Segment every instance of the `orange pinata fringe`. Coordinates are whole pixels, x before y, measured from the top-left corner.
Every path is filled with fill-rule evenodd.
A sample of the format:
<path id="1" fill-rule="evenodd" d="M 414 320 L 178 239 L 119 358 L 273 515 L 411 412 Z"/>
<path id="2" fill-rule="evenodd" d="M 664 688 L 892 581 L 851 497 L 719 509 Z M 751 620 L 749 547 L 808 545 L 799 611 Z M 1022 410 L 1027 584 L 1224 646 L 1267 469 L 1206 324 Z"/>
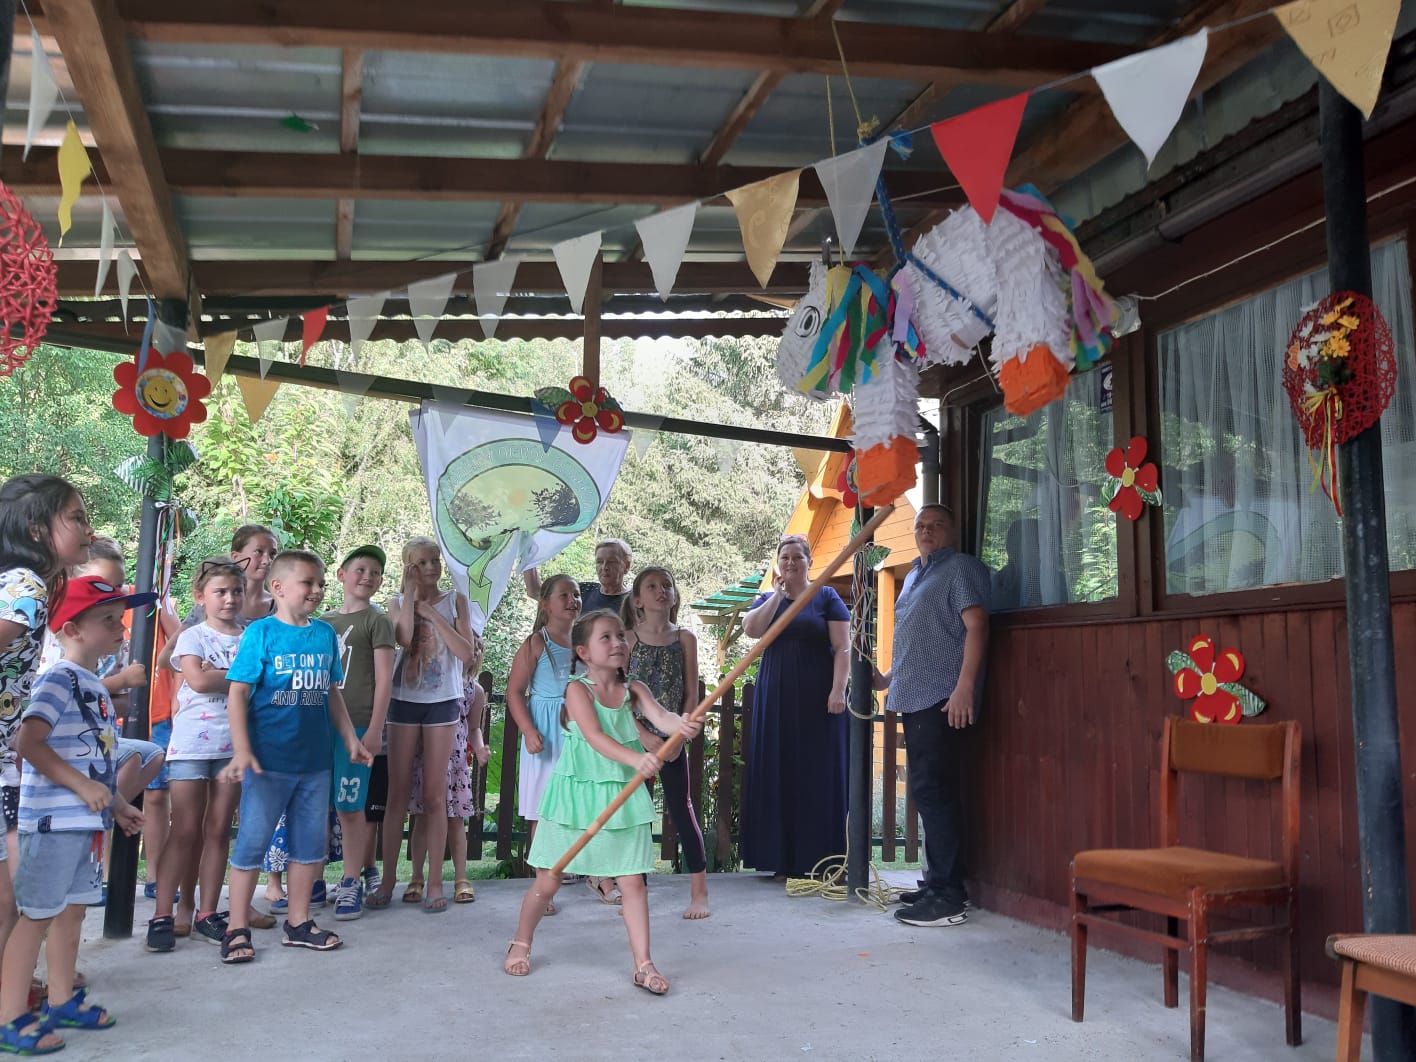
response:
<path id="1" fill-rule="evenodd" d="M 1064 395 L 1069 381 L 1069 372 L 1045 344 L 1037 344 L 1027 353 L 1026 358 L 1009 358 L 1000 367 L 999 380 L 1005 399 L 1005 408 L 1015 415 L 1026 416 Z"/>
<path id="2" fill-rule="evenodd" d="M 857 454 L 856 461 L 857 490 L 862 504 L 871 507 L 879 507 L 892 502 L 916 484 L 916 464 L 918 460 L 918 448 L 912 439 L 898 437 L 885 444 L 879 444 Z"/>

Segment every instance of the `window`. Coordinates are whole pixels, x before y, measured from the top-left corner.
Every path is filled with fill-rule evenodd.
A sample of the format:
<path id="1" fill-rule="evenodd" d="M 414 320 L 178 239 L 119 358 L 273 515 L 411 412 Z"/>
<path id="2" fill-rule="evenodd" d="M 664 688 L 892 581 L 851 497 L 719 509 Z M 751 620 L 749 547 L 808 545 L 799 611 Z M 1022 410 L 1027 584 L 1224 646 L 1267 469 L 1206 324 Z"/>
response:
<path id="1" fill-rule="evenodd" d="M 1167 591 L 1197 595 L 1267 586 L 1328 580 L 1342 575 L 1341 525 L 1322 491 L 1309 491 L 1313 478 L 1307 449 L 1281 385 L 1282 361 L 1292 330 L 1304 311 L 1330 291 L 1325 268 L 1294 280 L 1229 307 L 1161 333 L 1158 338 L 1160 435 Z M 1372 249 L 1374 299 L 1392 330 L 1398 362 L 1397 394 L 1381 420 L 1391 569 L 1416 568 L 1416 360 L 1413 356 L 1411 285 L 1405 241 L 1395 240 Z"/>
<path id="2" fill-rule="evenodd" d="M 1116 519 L 1101 498 L 1106 454 L 1114 447 L 1109 365 L 1075 377 L 1065 397 L 1022 419 L 999 407 L 984 414 L 980 489 L 983 515 L 977 556 L 994 571 L 993 609 L 1004 610 L 1104 600 L 1117 595 Z"/>

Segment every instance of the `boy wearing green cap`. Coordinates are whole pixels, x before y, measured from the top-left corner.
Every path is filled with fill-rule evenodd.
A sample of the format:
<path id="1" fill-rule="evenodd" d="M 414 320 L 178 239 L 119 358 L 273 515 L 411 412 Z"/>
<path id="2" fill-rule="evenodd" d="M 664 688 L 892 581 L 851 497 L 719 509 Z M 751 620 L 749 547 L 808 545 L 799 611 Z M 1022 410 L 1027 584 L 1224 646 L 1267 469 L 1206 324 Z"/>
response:
<path id="1" fill-rule="evenodd" d="M 341 688 L 355 732 L 374 759 L 372 768 L 352 763 L 338 737 L 332 742 L 332 797 L 342 832 L 345 873 L 335 894 L 335 918 L 348 921 L 362 916 L 365 896 L 377 893 L 381 880 L 375 861 L 375 823 L 381 815 L 387 784 L 387 762 L 383 747 L 383 731 L 391 694 L 396 642 L 393 627 L 385 612 L 371 602 L 382 585 L 386 556 L 377 545 L 363 545 L 350 551 L 336 573 L 344 591 L 343 606 L 320 617 L 336 630 L 345 678 Z"/>

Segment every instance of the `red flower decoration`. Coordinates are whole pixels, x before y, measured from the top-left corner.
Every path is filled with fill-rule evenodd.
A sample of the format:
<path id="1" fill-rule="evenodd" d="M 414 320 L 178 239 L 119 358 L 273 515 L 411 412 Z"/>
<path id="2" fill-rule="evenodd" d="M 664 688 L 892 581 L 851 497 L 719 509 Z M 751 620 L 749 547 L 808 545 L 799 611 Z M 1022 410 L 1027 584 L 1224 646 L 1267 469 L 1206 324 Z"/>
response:
<path id="1" fill-rule="evenodd" d="M 185 439 L 192 425 L 205 421 L 208 413 L 202 401 L 212 390 L 208 378 L 195 372 L 193 360 L 184 352 L 173 352 L 165 355 L 149 348 L 143 368 L 139 371 L 139 359 L 121 363 L 114 370 L 114 377 L 119 386 L 111 401 L 117 412 L 132 416 L 135 431 L 142 436 L 151 437 L 161 433 L 173 439 Z"/>
<path id="2" fill-rule="evenodd" d="M 585 376 L 577 376 L 569 382 L 569 395 L 556 406 L 556 418 L 561 424 L 573 425 L 572 436 L 578 443 L 587 444 L 595 439 L 599 429 L 612 433 L 621 431 L 625 424 L 623 410 L 604 388 L 595 388 Z"/>
<path id="3" fill-rule="evenodd" d="M 1115 491 L 1109 502 L 1110 511 L 1119 513 L 1132 522 L 1138 519 L 1146 503 L 1159 504 L 1158 471 L 1154 463 L 1143 463 L 1148 452 L 1145 437 L 1137 436 L 1131 439 L 1126 449 L 1116 448 L 1108 453 L 1105 462 L 1106 472 L 1116 480 Z"/>
<path id="4" fill-rule="evenodd" d="M 1222 686 L 1238 681 L 1244 675 L 1245 663 L 1242 654 L 1233 649 L 1226 649 L 1216 655 L 1214 640 L 1206 635 L 1197 635 L 1186 649 L 1195 667 L 1182 667 L 1173 674 L 1175 693 L 1184 700 L 1193 700 L 1189 714 L 1193 721 L 1207 723 L 1238 724 L 1244 716 L 1243 705 L 1238 697 Z"/>
<path id="5" fill-rule="evenodd" d="M 851 509 L 857 508 L 859 501 L 856 479 L 857 469 L 855 453 L 853 449 L 847 454 L 837 481 L 836 488 L 841 493 L 843 505 Z"/>

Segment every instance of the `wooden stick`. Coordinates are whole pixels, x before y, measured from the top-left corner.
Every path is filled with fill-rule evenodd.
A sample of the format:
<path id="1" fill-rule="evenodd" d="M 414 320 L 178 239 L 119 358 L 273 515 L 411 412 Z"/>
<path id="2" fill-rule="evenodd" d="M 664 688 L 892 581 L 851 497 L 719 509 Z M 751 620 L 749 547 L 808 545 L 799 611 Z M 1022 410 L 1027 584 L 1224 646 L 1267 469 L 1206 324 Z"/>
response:
<path id="1" fill-rule="evenodd" d="M 895 510 L 892 504 L 877 510 L 873 516 L 838 554 L 776 620 L 746 655 L 687 717 L 699 722 L 718 700 L 775 639 L 820 588 L 827 583 L 841 566 L 866 544 L 872 534 Z M 637 774 L 624 787 L 551 869 L 558 877 L 573 859 L 644 782 Z M 665 763 L 683 743 L 684 735 L 676 730 L 654 754 Z"/>

